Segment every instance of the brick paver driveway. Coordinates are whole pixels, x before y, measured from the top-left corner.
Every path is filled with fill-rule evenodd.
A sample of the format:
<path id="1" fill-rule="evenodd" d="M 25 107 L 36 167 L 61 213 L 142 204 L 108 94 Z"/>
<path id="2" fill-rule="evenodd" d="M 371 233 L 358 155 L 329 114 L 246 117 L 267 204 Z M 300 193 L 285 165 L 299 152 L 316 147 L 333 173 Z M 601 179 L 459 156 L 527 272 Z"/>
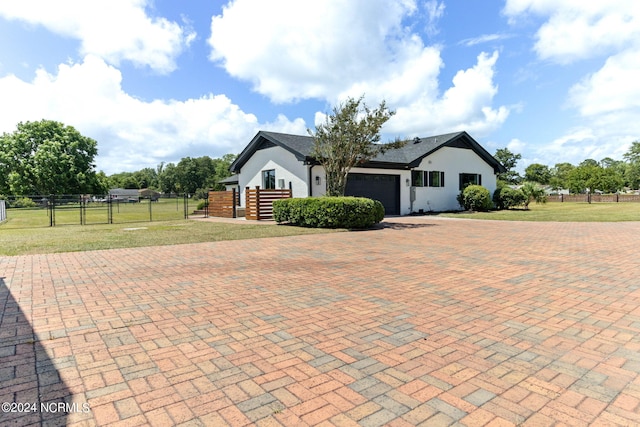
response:
<path id="1" fill-rule="evenodd" d="M 15 424 L 142 425 L 420 425 L 437 426 L 534 425 L 640 425 L 640 260 L 638 246 L 640 223 L 582 224 L 442 220 L 424 217 L 389 219 L 381 230 L 218 243 L 0 258 L 0 401 L 15 412 L 0 413 L 0 424 Z"/>

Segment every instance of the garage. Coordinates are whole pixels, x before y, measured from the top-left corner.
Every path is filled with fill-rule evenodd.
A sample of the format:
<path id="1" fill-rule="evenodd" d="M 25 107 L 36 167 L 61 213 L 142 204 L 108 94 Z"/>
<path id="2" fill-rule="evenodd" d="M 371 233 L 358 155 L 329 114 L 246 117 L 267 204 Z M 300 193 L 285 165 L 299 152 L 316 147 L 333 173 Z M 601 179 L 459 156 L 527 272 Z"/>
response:
<path id="1" fill-rule="evenodd" d="M 348 176 L 345 195 L 350 196 L 365 197 L 381 201 L 385 209 L 385 215 L 400 215 L 400 175 L 351 173 Z"/>

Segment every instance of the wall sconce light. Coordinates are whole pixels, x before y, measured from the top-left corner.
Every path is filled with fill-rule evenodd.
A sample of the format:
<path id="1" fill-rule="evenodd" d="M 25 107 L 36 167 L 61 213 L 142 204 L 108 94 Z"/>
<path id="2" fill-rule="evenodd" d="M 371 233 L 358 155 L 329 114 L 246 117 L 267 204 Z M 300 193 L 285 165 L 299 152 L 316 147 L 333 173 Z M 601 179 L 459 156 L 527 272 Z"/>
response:
<path id="1" fill-rule="evenodd" d="M 321 181 L 321 180 L 320 176 L 316 176 L 315 179 L 315 181 L 316 185 L 320 185 Z"/>
<path id="2" fill-rule="evenodd" d="M 408 177 L 405 182 L 406 182 L 406 186 L 410 186 L 410 180 Z"/>

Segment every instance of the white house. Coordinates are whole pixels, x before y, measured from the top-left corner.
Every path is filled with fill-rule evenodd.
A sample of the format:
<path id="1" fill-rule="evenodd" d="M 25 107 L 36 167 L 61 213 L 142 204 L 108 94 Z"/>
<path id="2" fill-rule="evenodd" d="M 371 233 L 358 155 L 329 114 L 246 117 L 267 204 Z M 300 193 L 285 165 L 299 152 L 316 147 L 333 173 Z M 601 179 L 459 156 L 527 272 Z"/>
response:
<path id="1" fill-rule="evenodd" d="M 380 200 L 384 206 L 386 215 L 405 215 L 419 212 L 460 210 L 456 197 L 464 186 L 470 183 L 479 184 L 486 187 L 492 194 L 496 187 L 496 174 L 506 171 L 504 167 L 466 132 L 459 132 L 425 138 L 416 138 L 400 148 L 390 150 L 351 170 L 347 182 L 346 195 L 360 196 Z M 290 188 L 294 197 L 320 196 L 326 192 L 326 186 L 324 169 L 311 155 L 313 147 L 313 137 L 259 131 L 229 168 L 236 176 L 232 185 L 237 185 L 241 193 L 240 198 L 243 207 L 245 188 Z"/>

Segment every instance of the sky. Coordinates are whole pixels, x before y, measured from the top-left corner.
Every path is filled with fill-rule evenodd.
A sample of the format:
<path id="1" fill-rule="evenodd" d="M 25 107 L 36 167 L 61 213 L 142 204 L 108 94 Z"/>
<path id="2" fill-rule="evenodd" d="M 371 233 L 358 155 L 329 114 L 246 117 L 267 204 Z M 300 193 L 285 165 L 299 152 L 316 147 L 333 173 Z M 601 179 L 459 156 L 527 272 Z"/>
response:
<path id="1" fill-rule="evenodd" d="M 0 2 L 0 132 L 14 132 L 19 121 L 57 120 L 98 141 L 96 167 L 109 175 L 205 155 L 213 158 L 240 152 L 260 129 L 304 135 L 345 99 L 363 96 L 367 106 L 376 107 L 383 101 L 396 113 L 382 128 L 382 141 L 466 131 L 492 154 L 502 147 L 522 155 L 518 170 L 536 162 L 548 165 L 609 157 L 619 160 L 640 135 L 640 4 L 637 0 L 586 1 L 582 0 L 269 0 L 188 0 L 24 0 Z"/>

